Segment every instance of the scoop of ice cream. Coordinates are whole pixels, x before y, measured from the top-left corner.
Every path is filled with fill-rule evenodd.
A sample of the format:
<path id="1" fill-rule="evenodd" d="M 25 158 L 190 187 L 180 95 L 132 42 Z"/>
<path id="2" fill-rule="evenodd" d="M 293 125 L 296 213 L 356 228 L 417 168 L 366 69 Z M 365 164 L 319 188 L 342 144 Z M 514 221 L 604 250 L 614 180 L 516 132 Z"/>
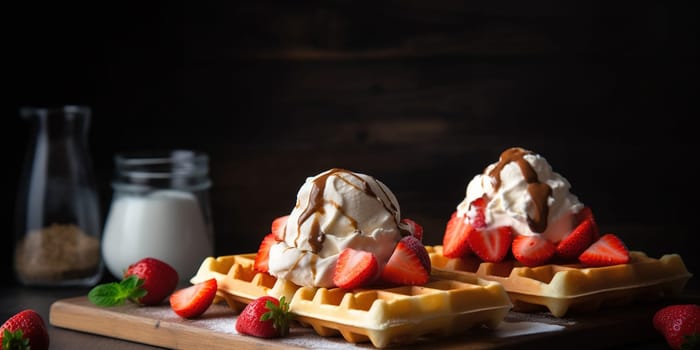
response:
<path id="1" fill-rule="evenodd" d="M 563 177 L 554 171 L 545 158 L 531 151 L 520 148 L 509 148 L 502 153 L 498 162 L 488 165 L 484 172 L 475 176 L 468 185 L 465 198 L 457 207 L 458 215 L 466 215 L 471 222 L 478 212 L 471 204 L 477 198 L 485 198 L 484 217 L 487 229 L 504 226 L 510 226 L 515 234 L 524 235 L 541 234 L 553 242 L 558 242 L 573 230 L 575 223 L 574 214 L 583 208 L 583 204 L 570 191 L 570 183 Z"/>
<path id="2" fill-rule="evenodd" d="M 368 251 L 374 253 L 381 267 L 385 265 L 399 240 L 407 233 L 404 223 L 400 223 L 400 207 L 394 195 L 384 184 L 370 176 L 341 169 L 331 169 L 306 180 L 298 192 L 296 204 L 289 216 L 282 240 L 271 247 L 269 253 L 269 273 L 275 277 L 285 279 L 302 286 L 333 287 L 333 272 L 340 253 L 346 247 Z"/>

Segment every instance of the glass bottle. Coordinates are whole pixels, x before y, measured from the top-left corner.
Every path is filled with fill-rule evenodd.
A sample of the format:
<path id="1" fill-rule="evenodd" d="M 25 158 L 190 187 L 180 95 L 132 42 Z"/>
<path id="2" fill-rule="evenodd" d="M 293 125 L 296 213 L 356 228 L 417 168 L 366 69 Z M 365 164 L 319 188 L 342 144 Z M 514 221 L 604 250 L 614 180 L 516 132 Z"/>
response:
<path id="1" fill-rule="evenodd" d="M 20 116 L 31 123 L 31 134 L 19 187 L 17 203 L 14 260 L 14 271 L 19 281 L 25 285 L 54 286 L 91 286 L 97 283 L 102 275 L 102 263 L 100 253 L 101 220 L 98 196 L 87 140 L 91 111 L 88 106 L 64 106 L 56 108 L 27 107 L 20 110 Z"/>
<path id="2" fill-rule="evenodd" d="M 168 263 L 177 271 L 182 285 L 195 275 L 203 260 L 213 254 L 213 236 L 209 200 L 209 190 L 211 183 L 209 177 L 208 156 L 201 152 L 186 150 L 119 154 L 115 155 L 115 172 L 112 184 L 113 194 L 103 233 L 102 251 L 106 266 L 115 278 L 121 278 L 124 270 L 131 264 L 145 257 L 153 257 Z"/>

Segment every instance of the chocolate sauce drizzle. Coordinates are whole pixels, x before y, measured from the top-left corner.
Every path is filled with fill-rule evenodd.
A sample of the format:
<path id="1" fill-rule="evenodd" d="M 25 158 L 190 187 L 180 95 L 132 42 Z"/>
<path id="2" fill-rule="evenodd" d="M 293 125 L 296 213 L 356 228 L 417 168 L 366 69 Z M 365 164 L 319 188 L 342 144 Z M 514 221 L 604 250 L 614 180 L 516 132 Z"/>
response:
<path id="1" fill-rule="evenodd" d="M 517 163 L 528 185 L 527 189 L 533 200 L 535 207 L 534 217 L 527 216 L 528 224 L 532 232 L 543 233 L 547 227 L 547 220 L 549 208 L 547 201 L 552 192 L 551 187 L 545 183 L 541 183 L 538 179 L 536 171 L 533 168 L 523 157 L 526 155 L 535 153 L 521 148 L 514 147 L 506 150 L 501 154 L 498 162 L 488 175 L 495 179 L 494 190 L 497 190 L 501 184 L 501 172 L 508 163 L 513 162 Z"/>
<path id="2" fill-rule="evenodd" d="M 323 196 L 327 180 L 331 176 L 336 176 L 343 181 L 372 197 L 376 198 L 383 205 L 385 209 L 391 213 L 399 212 L 397 207 L 390 201 L 386 203 L 372 190 L 367 182 L 360 176 L 348 170 L 338 168 L 334 168 L 312 180 L 312 186 L 309 195 L 308 203 L 306 207 L 299 217 L 297 224 L 297 232 L 300 232 L 302 224 L 307 220 L 313 216 L 308 242 L 314 253 L 321 250 L 325 235 L 321 230 L 317 217 L 312 215 L 316 213 L 323 213 L 325 201 Z M 357 231 L 358 227 L 357 220 L 344 213 L 338 203 L 332 203 L 349 221 L 352 227 Z M 341 176 L 337 175 L 342 173 L 352 176 L 359 180 L 361 187 L 360 187 Z M 384 196 L 388 197 L 382 188 Z M 395 214 L 394 219 L 398 220 Z M 297 246 L 299 242 L 295 242 Z"/>

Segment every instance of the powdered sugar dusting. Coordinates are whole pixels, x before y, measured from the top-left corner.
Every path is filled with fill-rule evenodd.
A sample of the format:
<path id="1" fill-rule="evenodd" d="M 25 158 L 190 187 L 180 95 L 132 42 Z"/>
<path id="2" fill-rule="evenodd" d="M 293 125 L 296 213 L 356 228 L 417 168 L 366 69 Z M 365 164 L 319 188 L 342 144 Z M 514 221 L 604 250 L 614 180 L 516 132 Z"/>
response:
<path id="1" fill-rule="evenodd" d="M 522 321 L 524 322 L 502 322 L 500 326 L 495 331 L 495 335 L 500 338 L 504 338 L 529 334 L 542 333 L 564 330 L 564 326 L 533 322 Z"/>

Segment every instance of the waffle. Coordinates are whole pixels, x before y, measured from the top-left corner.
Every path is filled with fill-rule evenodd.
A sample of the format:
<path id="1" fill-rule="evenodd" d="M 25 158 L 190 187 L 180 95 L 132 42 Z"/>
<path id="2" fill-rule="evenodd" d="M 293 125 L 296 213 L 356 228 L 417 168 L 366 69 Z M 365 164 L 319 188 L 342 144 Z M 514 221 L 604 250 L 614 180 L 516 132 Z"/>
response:
<path id="1" fill-rule="evenodd" d="M 382 348 L 395 343 L 412 343 L 424 336 L 445 336 L 460 333 L 481 325 L 495 329 L 505 317 L 512 306 L 506 292 L 500 284 L 471 276 L 460 276 L 460 280 L 449 279 L 441 272 L 432 277 L 427 284 L 419 286 L 401 286 L 382 289 L 359 289 L 353 290 L 301 287 L 284 280 L 278 280 L 270 275 L 253 271 L 255 253 L 205 258 L 197 273 L 189 282 L 196 283 L 215 277 L 218 283 L 217 299 L 226 301 L 230 307 L 238 312 L 248 303 L 260 296 L 271 295 L 278 297 L 284 296 L 290 300 L 290 310 L 295 314 L 295 318 L 301 325 L 312 327 L 318 335 L 326 337 L 340 335 L 347 341 L 353 343 L 371 342 L 375 347 Z"/>
<path id="2" fill-rule="evenodd" d="M 496 263 L 483 262 L 476 257 L 448 258 L 442 255 L 442 246 L 427 246 L 434 272 L 438 272 L 446 277 L 461 280 L 462 278 L 471 279 L 475 277 L 497 282 L 503 285 L 511 299 L 514 311 L 529 312 L 548 309 L 554 317 L 561 317 L 570 312 L 591 312 L 609 305 L 623 305 L 638 301 L 649 301 L 679 294 L 692 275 L 688 272 L 680 256 L 676 254 L 667 254 L 658 259 L 651 258 L 642 252 L 632 250 L 630 263 L 603 267 L 585 267 L 579 264 L 551 264 L 535 267 L 525 267 L 513 260 Z"/>

